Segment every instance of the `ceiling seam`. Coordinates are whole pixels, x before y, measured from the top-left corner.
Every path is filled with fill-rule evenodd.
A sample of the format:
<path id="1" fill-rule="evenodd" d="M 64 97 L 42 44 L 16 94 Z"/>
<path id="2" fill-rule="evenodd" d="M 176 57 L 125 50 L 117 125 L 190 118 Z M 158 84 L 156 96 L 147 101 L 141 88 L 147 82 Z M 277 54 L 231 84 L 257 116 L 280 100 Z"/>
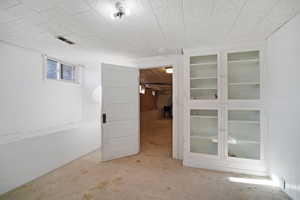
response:
<path id="1" fill-rule="evenodd" d="M 212 0 L 212 5 L 210 13 L 210 16 L 213 16 L 214 13 L 216 8 L 216 0 Z"/>
<path id="2" fill-rule="evenodd" d="M 275 8 L 282 0 L 277 0 L 275 4 L 270 8 L 269 12 L 266 12 L 268 13 L 264 15 L 261 20 L 260 20 L 255 24 L 255 28 L 256 27 L 260 24 L 264 22 L 266 19 L 272 12 Z"/>
<path id="3" fill-rule="evenodd" d="M 16 7 L 20 5 L 25 5 L 21 2 L 17 1 L 17 3 L 10 6 L 4 8 L 3 10 L 11 9 L 12 8 Z"/>
<path id="4" fill-rule="evenodd" d="M 234 1 L 235 0 L 230 0 L 233 5 L 234 3 L 234 5 L 237 10 L 238 6 Z"/>
<path id="5" fill-rule="evenodd" d="M 234 22 L 228 32 L 226 36 L 225 35 L 227 41 L 229 37 L 235 26 L 236 25 L 240 15 L 241 15 L 242 12 L 249 0 L 246 0 L 243 4 L 238 12 L 238 13 L 234 21 Z"/>
<path id="6" fill-rule="evenodd" d="M 280 29 L 288 23 L 295 17 L 299 14 L 300 14 L 300 8 L 297 12 L 288 19 L 280 26 L 269 34 L 265 39 L 267 40 L 269 38 L 275 33 L 280 30 Z"/>
<path id="7" fill-rule="evenodd" d="M 167 43 L 167 39 L 165 34 L 160 23 L 159 22 L 158 18 L 154 11 L 154 9 L 151 2 L 149 1 L 151 0 L 148 0 L 148 4 L 149 3 L 153 14 L 155 18 L 156 22 L 163 37 L 166 43 Z"/>
<path id="8" fill-rule="evenodd" d="M 183 37 L 184 37 L 183 40 L 183 45 L 182 49 L 183 48 L 188 44 L 186 44 L 187 42 L 187 38 L 186 27 L 185 19 L 184 4 L 184 0 L 181 0 L 181 4 L 182 16 L 183 30 L 184 28 L 183 33 L 184 34 Z"/>
<path id="9" fill-rule="evenodd" d="M 40 50 L 33 48 L 28 47 L 13 43 L 13 42 L 6 41 L 1 39 L 0 42 L 1 43 L 12 46 L 20 48 L 26 50 L 33 52 L 38 53 L 42 55 L 45 54 L 45 53 Z"/>

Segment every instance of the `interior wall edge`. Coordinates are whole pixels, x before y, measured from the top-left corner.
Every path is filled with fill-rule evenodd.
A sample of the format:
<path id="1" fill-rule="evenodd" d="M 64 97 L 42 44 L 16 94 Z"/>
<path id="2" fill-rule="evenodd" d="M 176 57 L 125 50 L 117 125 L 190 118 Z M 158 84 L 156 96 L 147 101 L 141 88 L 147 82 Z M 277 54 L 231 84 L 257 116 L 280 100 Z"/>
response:
<path id="1" fill-rule="evenodd" d="M 269 173 L 273 180 L 289 195 L 291 199 L 300 199 L 300 180 L 299 165 L 300 161 L 299 152 L 299 144 L 300 137 L 299 132 L 300 98 L 298 91 L 300 82 L 299 75 L 300 39 L 299 41 L 300 29 L 300 13 L 268 38 L 267 50 L 268 66 L 268 85 L 268 102 L 267 107 L 269 122 L 268 126 L 269 132 L 269 146 L 268 150 L 269 156 Z"/>

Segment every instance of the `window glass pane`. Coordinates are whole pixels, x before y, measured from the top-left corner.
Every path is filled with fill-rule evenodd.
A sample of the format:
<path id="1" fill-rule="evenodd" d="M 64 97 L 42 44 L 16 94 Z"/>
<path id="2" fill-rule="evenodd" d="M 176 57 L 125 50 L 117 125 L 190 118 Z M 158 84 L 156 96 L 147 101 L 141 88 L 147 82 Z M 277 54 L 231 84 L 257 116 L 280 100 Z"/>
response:
<path id="1" fill-rule="evenodd" d="M 228 156 L 233 157 L 251 159 L 260 159 L 260 111 L 252 110 L 229 110 L 228 113 L 228 141 L 227 139 L 228 147 Z"/>
<path id="2" fill-rule="evenodd" d="M 50 79 L 57 79 L 57 62 L 49 59 L 47 59 L 47 78 Z"/>
<path id="3" fill-rule="evenodd" d="M 73 72 L 74 68 L 71 66 L 66 65 L 62 64 L 61 67 L 61 79 L 64 80 L 73 80 Z"/>
<path id="4" fill-rule="evenodd" d="M 209 154 L 216 155 L 218 154 L 218 142 L 219 144 L 218 138 L 219 140 L 218 133 L 218 111 L 216 110 L 196 110 L 192 109 L 190 113 L 190 152 L 195 153 Z"/>

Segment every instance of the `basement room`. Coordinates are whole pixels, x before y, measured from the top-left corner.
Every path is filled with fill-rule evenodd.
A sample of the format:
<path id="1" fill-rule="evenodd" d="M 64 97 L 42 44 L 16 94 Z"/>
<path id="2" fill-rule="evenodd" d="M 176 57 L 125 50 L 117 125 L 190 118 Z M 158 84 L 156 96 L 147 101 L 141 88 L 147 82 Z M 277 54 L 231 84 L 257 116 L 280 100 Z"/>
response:
<path id="1" fill-rule="evenodd" d="M 299 154 L 300 128 L 298 120 L 300 113 L 299 73 L 300 67 L 300 0 L 0 0 L 0 200 L 300 200 L 300 159 Z"/>

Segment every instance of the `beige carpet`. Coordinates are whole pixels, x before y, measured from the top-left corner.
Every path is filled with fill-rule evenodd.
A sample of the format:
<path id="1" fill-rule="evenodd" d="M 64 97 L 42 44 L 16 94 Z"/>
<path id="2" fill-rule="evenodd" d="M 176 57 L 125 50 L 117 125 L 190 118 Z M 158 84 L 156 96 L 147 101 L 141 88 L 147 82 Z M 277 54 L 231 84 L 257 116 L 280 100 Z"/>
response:
<path id="1" fill-rule="evenodd" d="M 96 152 L 73 162 L 51 173 L 37 179 L 0 197 L 1 200 L 111 200 L 219 200 L 284 200 L 289 199 L 279 189 L 271 186 L 230 182 L 228 177 L 235 177 L 258 180 L 265 179 L 262 177 L 258 177 L 241 175 L 230 173 L 226 173 L 183 167 L 180 161 L 171 159 L 171 120 L 158 120 L 154 122 L 147 121 L 141 125 L 141 141 L 142 145 L 140 154 L 125 158 L 102 163 L 97 160 L 98 156 Z"/>

